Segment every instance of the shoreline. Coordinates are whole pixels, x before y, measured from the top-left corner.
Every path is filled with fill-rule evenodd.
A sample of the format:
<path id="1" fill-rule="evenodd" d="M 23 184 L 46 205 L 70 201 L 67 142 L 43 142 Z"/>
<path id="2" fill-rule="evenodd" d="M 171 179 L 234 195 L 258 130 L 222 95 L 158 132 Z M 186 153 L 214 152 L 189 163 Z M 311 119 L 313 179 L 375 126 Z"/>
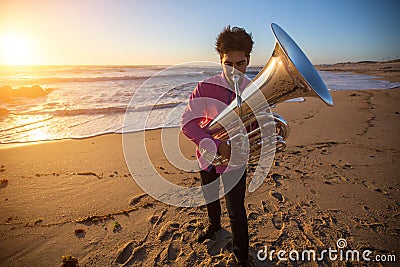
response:
<path id="1" fill-rule="evenodd" d="M 366 74 L 379 77 L 375 79 L 386 80 L 392 82 L 400 82 L 400 60 L 393 60 L 391 61 L 385 61 L 381 62 L 377 61 L 371 61 L 351 62 L 330 64 L 326 64 L 316 65 L 315 68 L 320 71 L 346 72 L 350 72 L 358 74 Z"/>
<path id="2" fill-rule="evenodd" d="M 147 195 L 133 180 L 125 162 L 122 145 L 122 134 L 106 134 L 82 139 L 51 141 L 1 149 L 0 188 L 0 251 L 0 266 L 58 266 L 62 261 L 62 256 L 71 255 L 78 259 L 80 266 L 151 266 L 155 265 L 194 266 L 229 265 L 230 237 L 229 221 L 223 199 L 222 229 L 215 239 L 202 244 L 196 242 L 197 233 L 206 225 L 206 211 L 204 207 L 184 208 L 166 205 Z M 372 250 L 373 254 L 400 255 L 399 217 L 400 133 L 400 87 L 394 89 L 333 91 L 334 107 L 328 107 L 315 97 L 300 103 L 281 103 L 273 110 L 289 121 L 290 131 L 287 148 L 276 156 L 276 161 L 262 185 L 253 193 L 246 192 L 245 202 L 249 223 L 251 253 L 255 254 L 265 246 L 285 251 L 334 247 L 338 238 L 345 238 L 351 249 Z M 161 129 L 132 133 L 132 151 L 136 153 L 138 162 L 146 156 L 136 152 L 135 142 L 141 142 L 144 135 L 148 154 L 156 171 L 169 181 L 187 187 L 200 185 L 198 173 L 179 170 L 168 162 L 161 147 Z M 185 158 L 194 161 L 194 145 L 183 136 L 179 136 L 179 145 Z M 165 129 L 166 136 L 175 136 L 177 128 Z M 266 262 L 257 262 L 258 266 L 265 266 Z M 271 265 L 280 264 L 275 258 Z"/>
<path id="3" fill-rule="evenodd" d="M 116 132 L 109 132 L 96 134 L 89 136 L 77 137 L 73 137 L 56 139 L 46 140 L 29 141 L 23 142 L 25 141 L 17 141 L 13 142 L 3 143 L 0 142 L 0 149 L 5 148 L 22 146 L 29 145 L 34 145 L 42 143 L 53 142 L 72 140 L 77 140 L 88 139 L 97 137 L 105 135 L 120 135 L 136 133 L 140 133 L 142 132 L 173 128 L 180 128 L 177 126 L 162 126 L 164 127 L 160 127 L 142 130 L 137 130 L 124 133 Z"/>
<path id="4" fill-rule="evenodd" d="M 133 133 L 139 133 L 145 131 L 151 131 L 163 129 L 174 128 L 180 128 L 177 126 L 161 126 L 155 128 L 140 130 L 134 130 L 130 132 L 123 133 L 119 132 L 108 132 L 90 135 L 91 136 L 75 137 L 70 137 L 55 139 L 46 140 L 26 141 L 16 141 L 8 142 L 4 143 L 0 142 L 0 149 L 5 149 L 15 147 L 31 145 L 34 145 L 47 142 L 53 142 L 71 140 L 75 140 L 88 139 L 100 136 L 107 135 L 121 135 Z M 359 91 L 380 90 L 397 90 L 400 86 L 394 86 L 394 87 L 382 89 L 375 89 L 371 88 L 369 89 L 348 89 L 330 90 L 331 93 L 345 91 L 355 93 Z M 293 101 L 295 102 L 289 100 L 288 102 L 293 103 L 297 103 L 297 102 L 301 103 L 307 101 L 307 97 L 304 101 Z M 378 79 L 385 79 L 383 78 L 375 78 Z M 363 74 L 365 72 L 358 72 Z M 342 72 L 348 72 L 346 71 L 339 71 Z M 399 80 L 400 83 L 400 77 Z"/>

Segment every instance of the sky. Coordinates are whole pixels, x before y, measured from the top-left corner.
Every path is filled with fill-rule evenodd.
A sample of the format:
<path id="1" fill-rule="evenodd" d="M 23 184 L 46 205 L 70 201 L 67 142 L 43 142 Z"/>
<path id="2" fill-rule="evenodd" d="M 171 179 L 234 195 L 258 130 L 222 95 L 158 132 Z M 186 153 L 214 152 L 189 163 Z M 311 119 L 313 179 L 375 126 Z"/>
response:
<path id="1" fill-rule="evenodd" d="M 325 64 L 352 61 L 400 59 L 399 1 L 379 0 L 374 1 L 368 0 L 317 0 L 231 1 L 137 0 L 0 0 L 0 65 L 20 64 L 39 65 L 170 65 L 194 61 L 207 61 L 218 62 L 219 58 L 214 48 L 216 35 L 227 25 L 243 27 L 252 34 L 255 43 L 250 65 L 264 65 L 272 53 L 275 43 L 270 24 L 277 23 L 294 39 L 314 64 Z"/>

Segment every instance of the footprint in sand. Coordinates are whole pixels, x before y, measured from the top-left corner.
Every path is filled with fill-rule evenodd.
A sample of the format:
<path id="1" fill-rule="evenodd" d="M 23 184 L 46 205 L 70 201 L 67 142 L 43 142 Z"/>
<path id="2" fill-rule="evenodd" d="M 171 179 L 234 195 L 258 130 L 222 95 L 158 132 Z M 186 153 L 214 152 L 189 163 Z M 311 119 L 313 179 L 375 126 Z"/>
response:
<path id="1" fill-rule="evenodd" d="M 195 231 L 198 227 L 198 219 L 193 219 L 188 222 L 188 226 L 186 227 L 187 231 L 192 233 L 195 232 Z"/>
<path id="2" fill-rule="evenodd" d="M 149 220 L 149 221 L 152 225 L 156 225 L 158 220 L 159 220 L 159 219 L 158 215 L 152 214 L 154 215 L 150 216 L 148 220 Z"/>
<path id="3" fill-rule="evenodd" d="M 276 229 L 281 230 L 283 229 L 284 224 L 282 218 L 282 212 L 275 212 L 272 219 L 273 224 Z"/>
<path id="4" fill-rule="evenodd" d="M 148 194 L 146 193 L 142 193 L 144 194 L 141 194 L 132 198 L 129 202 L 129 204 L 133 206 L 137 204 L 144 198 L 148 196 Z"/>
<path id="5" fill-rule="evenodd" d="M 248 209 L 251 210 L 256 210 L 257 208 L 255 207 L 257 206 L 251 203 L 248 203 L 247 206 Z"/>
<path id="6" fill-rule="evenodd" d="M 268 213 L 272 211 L 272 209 L 269 205 L 268 203 L 263 200 L 261 202 L 261 208 L 263 212 Z"/>
<path id="7" fill-rule="evenodd" d="M 147 251 L 145 246 L 143 245 L 134 249 L 130 257 L 127 262 L 123 262 L 125 263 L 121 266 L 126 267 L 131 266 L 135 263 L 141 262 L 145 262 L 146 261 Z"/>
<path id="8" fill-rule="evenodd" d="M 117 254 L 116 262 L 120 264 L 122 264 L 128 260 L 132 253 L 133 249 L 133 244 L 132 242 L 128 242 L 120 248 Z"/>
<path id="9" fill-rule="evenodd" d="M 163 210 L 159 215 L 153 214 L 153 215 L 148 218 L 150 219 L 148 219 L 151 224 L 152 226 L 153 224 L 153 229 L 163 221 L 163 216 L 165 215 L 166 211 L 167 210 Z"/>
<path id="10" fill-rule="evenodd" d="M 282 183 L 278 180 L 281 179 L 282 179 L 282 175 L 275 173 L 273 174 L 272 175 L 272 179 L 273 179 L 275 183 L 275 187 L 278 187 L 282 185 Z"/>
<path id="11" fill-rule="evenodd" d="M 177 260 L 180 255 L 182 252 L 181 244 L 182 240 L 182 235 L 179 233 L 178 233 L 174 235 L 168 247 L 168 259 L 173 261 Z"/>
<path id="12" fill-rule="evenodd" d="M 180 224 L 176 222 L 167 222 L 160 230 L 159 235 L 158 233 L 158 238 L 162 241 L 164 241 L 170 238 L 174 232 L 178 230 L 180 226 Z"/>
<path id="13" fill-rule="evenodd" d="M 375 191 L 381 193 L 385 195 L 390 195 L 388 193 L 380 188 L 378 188 L 378 187 L 373 190 Z"/>
<path id="14" fill-rule="evenodd" d="M 178 258 L 181 252 L 181 246 L 179 242 L 175 241 L 171 241 L 171 242 L 168 247 L 168 259 L 174 261 Z"/>
<path id="15" fill-rule="evenodd" d="M 178 207 L 174 209 L 178 212 L 176 213 L 184 213 L 190 210 L 192 208 L 184 207 Z"/>
<path id="16" fill-rule="evenodd" d="M 192 232 L 192 233 L 196 230 L 196 226 L 190 225 L 187 227 L 188 232 Z"/>
<path id="17" fill-rule="evenodd" d="M 8 186 L 8 180 L 7 179 L 4 179 L 0 180 L 0 189 L 3 188 L 4 188 Z"/>
<path id="18" fill-rule="evenodd" d="M 371 212 L 371 208 L 365 205 L 361 206 L 363 207 L 363 209 L 369 212 Z"/>
<path id="19" fill-rule="evenodd" d="M 183 235 L 180 233 L 175 233 L 172 238 L 172 240 L 178 240 L 182 241 L 183 239 Z"/>
<path id="20" fill-rule="evenodd" d="M 250 212 L 248 215 L 248 220 L 257 220 L 257 219 L 259 215 L 257 212 Z"/>
<path id="21" fill-rule="evenodd" d="M 284 198 L 282 194 L 278 192 L 273 192 L 272 191 L 271 196 L 275 197 L 278 201 L 283 202 L 284 202 Z"/>

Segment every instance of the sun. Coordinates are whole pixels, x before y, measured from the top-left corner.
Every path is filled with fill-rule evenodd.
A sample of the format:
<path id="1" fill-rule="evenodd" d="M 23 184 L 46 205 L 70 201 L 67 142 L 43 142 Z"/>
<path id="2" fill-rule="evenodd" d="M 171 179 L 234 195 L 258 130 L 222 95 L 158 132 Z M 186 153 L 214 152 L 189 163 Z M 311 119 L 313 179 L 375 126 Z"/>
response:
<path id="1" fill-rule="evenodd" d="M 2 56 L 0 59 L 0 65 L 28 65 L 34 63 L 34 55 L 32 51 L 32 47 L 28 39 L 22 35 L 14 33 L 10 34 L 5 34 L 0 37 L 1 50 Z"/>

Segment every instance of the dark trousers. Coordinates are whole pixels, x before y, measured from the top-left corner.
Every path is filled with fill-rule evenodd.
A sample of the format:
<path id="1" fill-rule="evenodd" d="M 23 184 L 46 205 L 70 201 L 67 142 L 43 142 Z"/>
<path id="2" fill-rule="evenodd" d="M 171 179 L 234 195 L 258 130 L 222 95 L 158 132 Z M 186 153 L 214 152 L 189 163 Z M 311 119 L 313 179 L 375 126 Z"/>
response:
<path id="1" fill-rule="evenodd" d="M 225 196 L 226 206 L 229 216 L 233 240 L 233 248 L 235 256 L 237 257 L 239 261 L 245 261 L 248 259 L 249 245 L 248 222 L 244 203 L 246 184 L 246 171 L 242 174 L 244 168 L 225 173 L 222 175 L 216 173 L 214 166 L 210 172 L 206 171 L 200 171 L 202 186 L 210 183 L 221 177 L 224 187 L 224 189 L 233 187 Z M 220 225 L 221 209 L 220 200 L 218 199 L 206 205 L 207 207 L 207 211 L 211 225 Z M 239 174 L 241 177 L 237 184 L 233 186 L 232 181 L 238 181 L 232 177 L 238 177 Z M 203 193 L 207 201 L 207 193 L 203 188 Z"/>

